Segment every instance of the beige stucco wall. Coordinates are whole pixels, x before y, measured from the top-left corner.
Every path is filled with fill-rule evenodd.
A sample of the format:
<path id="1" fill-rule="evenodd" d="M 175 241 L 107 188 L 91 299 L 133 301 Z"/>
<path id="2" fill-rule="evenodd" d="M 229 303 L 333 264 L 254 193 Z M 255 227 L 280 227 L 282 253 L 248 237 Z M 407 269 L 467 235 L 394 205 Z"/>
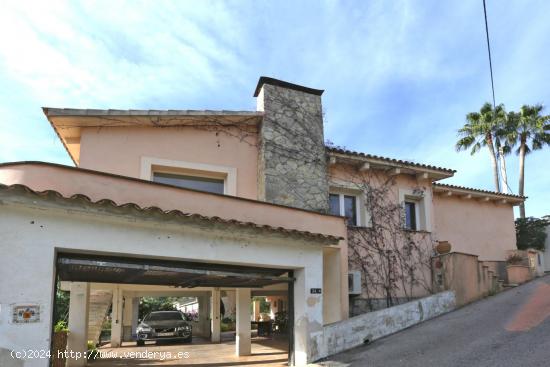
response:
<path id="1" fill-rule="evenodd" d="M 344 192 L 348 191 L 353 194 L 359 195 L 366 186 L 373 186 L 382 187 L 389 178 L 387 172 L 380 170 L 371 170 L 359 171 L 357 165 L 343 164 L 329 165 L 329 184 L 331 192 Z M 433 227 L 432 188 L 430 180 L 413 175 L 405 174 L 393 176 L 393 184 L 389 185 L 391 189 L 388 191 L 389 199 L 396 203 L 404 202 L 404 196 L 411 195 L 413 190 L 418 189 L 423 190 L 425 208 L 426 212 L 422 217 L 426 219 L 426 223 L 421 223 L 423 229 L 431 230 Z M 365 227 L 368 223 L 368 213 L 360 212 L 360 225 Z M 364 207 L 364 202 L 358 204 Z"/>
<path id="2" fill-rule="evenodd" d="M 235 168 L 237 172 L 237 196 L 253 199 L 257 199 L 257 162 L 258 154 L 255 128 L 247 128 L 251 131 L 244 133 L 242 129 L 224 127 L 223 131 L 215 131 L 210 128 L 188 127 L 155 128 L 151 127 L 133 127 L 83 128 L 81 132 L 80 167 L 137 178 L 141 177 L 141 157 L 150 157 L 160 159 L 228 167 Z"/>
<path id="3" fill-rule="evenodd" d="M 425 261 L 429 262 L 432 245 L 432 239 L 429 232 L 433 227 L 432 189 L 431 180 L 408 174 L 393 175 L 393 182 L 387 185 L 388 205 L 395 205 L 403 202 L 406 196 L 412 195 L 415 189 L 422 190 L 423 198 L 419 200 L 423 203 L 419 207 L 419 223 L 421 231 L 410 233 L 416 240 L 419 247 L 424 254 Z M 382 170 L 368 170 L 360 171 L 357 165 L 338 163 L 329 166 L 329 180 L 330 192 L 355 194 L 359 199 L 359 227 L 366 227 L 370 225 L 369 219 L 370 215 L 365 205 L 362 193 L 367 187 L 384 187 L 390 178 L 387 172 Z M 420 269 L 416 275 L 419 283 L 405 292 L 401 288 L 396 291 L 397 297 L 404 297 L 408 295 L 414 297 L 421 297 L 430 293 L 427 288 L 431 287 L 431 273 L 429 267 L 425 265 L 424 269 Z M 361 270 L 354 258 L 349 258 L 347 262 L 350 270 Z M 348 247 L 348 256 L 356 256 L 356 251 L 361 253 L 361 249 L 355 251 Z M 348 243 L 353 233 L 348 232 Z M 378 294 L 377 298 L 384 298 L 384 294 Z M 368 298 L 365 292 L 362 297 Z M 393 240 L 388 238 L 388 244 Z"/>
<path id="4" fill-rule="evenodd" d="M 484 202 L 473 199 L 466 199 L 454 196 L 436 195 L 433 200 L 434 208 L 435 236 L 439 240 L 449 241 L 452 246 L 452 251 L 478 255 L 480 260 L 502 261 L 506 259 L 507 251 L 516 249 L 514 217 L 512 205 L 506 204 L 500 204 L 493 202 Z"/>

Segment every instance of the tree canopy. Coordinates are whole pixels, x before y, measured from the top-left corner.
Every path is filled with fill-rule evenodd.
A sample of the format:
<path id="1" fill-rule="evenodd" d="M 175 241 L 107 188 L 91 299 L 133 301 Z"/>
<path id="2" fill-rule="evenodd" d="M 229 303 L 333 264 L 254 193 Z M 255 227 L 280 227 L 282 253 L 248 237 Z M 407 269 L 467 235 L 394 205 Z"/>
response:
<path id="1" fill-rule="evenodd" d="M 546 227 L 550 225 L 550 220 L 543 218 L 526 217 L 528 218 L 520 218 L 516 219 L 516 236 L 518 249 L 524 250 L 531 248 L 543 251 L 545 248 L 545 243 L 547 236 Z"/>

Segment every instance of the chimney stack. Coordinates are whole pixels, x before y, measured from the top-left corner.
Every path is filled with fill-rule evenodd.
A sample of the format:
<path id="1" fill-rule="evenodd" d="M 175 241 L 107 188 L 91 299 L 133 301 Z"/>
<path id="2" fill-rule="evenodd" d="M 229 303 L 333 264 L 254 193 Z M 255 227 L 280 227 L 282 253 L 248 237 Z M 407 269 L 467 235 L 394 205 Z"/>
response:
<path id="1" fill-rule="evenodd" d="M 327 165 L 325 152 L 321 97 L 323 90 L 313 89 L 279 80 L 261 76 L 254 94 L 257 99 L 257 110 L 265 112 L 260 132 L 260 141 L 258 166 L 259 172 L 258 192 L 260 200 L 324 213 L 328 212 L 328 188 Z"/>

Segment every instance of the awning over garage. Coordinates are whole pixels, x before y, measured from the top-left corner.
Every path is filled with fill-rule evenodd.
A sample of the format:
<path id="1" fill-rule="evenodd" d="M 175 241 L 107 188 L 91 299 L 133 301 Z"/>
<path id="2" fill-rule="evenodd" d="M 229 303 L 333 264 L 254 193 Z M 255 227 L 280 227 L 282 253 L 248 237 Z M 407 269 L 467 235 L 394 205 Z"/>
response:
<path id="1" fill-rule="evenodd" d="M 293 278 L 287 276 L 288 270 L 258 267 L 167 260 L 136 258 L 103 256 L 84 254 L 59 253 L 57 257 L 57 269 L 60 280 L 66 281 L 108 283 L 163 285 L 191 288 L 196 287 L 231 287 L 260 288 L 272 284 L 293 282 Z"/>

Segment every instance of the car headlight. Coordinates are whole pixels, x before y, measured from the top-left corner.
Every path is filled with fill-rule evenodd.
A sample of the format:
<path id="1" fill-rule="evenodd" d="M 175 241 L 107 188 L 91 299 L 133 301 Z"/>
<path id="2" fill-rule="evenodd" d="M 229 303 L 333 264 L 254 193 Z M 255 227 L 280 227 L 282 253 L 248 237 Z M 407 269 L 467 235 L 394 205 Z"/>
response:
<path id="1" fill-rule="evenodd" d="M 187 331 L 191 330 L 191 326 L 189 325 L 185 325 L 178 327 L 177 330 L 180 331 Z"/>
<path id="2" fill-rule="evenodd" d="M 151 330 L 151 329 L 148 325 L 144 324 L 139 326 L 138 325 L 137 331 L 140 332 L 150 332 Z"/>

